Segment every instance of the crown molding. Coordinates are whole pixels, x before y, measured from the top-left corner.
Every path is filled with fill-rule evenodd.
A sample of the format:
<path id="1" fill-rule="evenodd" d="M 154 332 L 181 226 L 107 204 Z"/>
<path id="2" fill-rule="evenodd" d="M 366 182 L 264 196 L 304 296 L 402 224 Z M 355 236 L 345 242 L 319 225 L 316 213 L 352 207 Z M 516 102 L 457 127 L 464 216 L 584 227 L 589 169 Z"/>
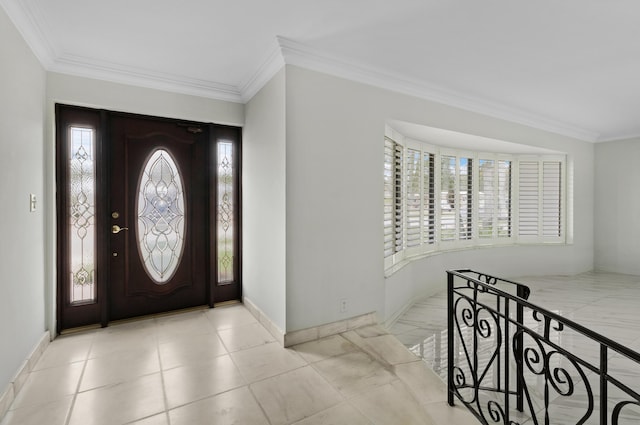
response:
<path id="1" fill-rule="evenodd" d="M 95 59 L 59 53 L 51 43 L 44 22 L 34 3 L 27 0 L 0 0 L 0 4 L 46 70 L 102 80 L 239 103 L 246 103 L 286 64 L 294 65 L 434 102 L 585 141 L 595 142 L 602 139 L 598 133 L 573 126 L 515 108 L 471 96 L 420 80 L 414 79 L 335 56 L 283 37 L 276 37 L 276 41 L 254 73 L 250 75 L 238 86 L 168 74 L 101 61 Z"/>
<path id="2" fill-rule="evenodd" d="M 196 96 L 210 98 L 238 103 L 243 103 L 239 90 L 234 86 L 210 81 L 183 77 L 149 70 L 130 67 L 90 58 L 66 54 L 56 59 L 49 71 L 137 86 Z"/>
<path id="3" fill-rule="evenodd" d="M 0 0 L 0 4 L 5 10 L 7 14 L 44 68 L 48 71 L 61 73 L 166 91 L 239 103 L 243 103 L 243 99 L 237 87 L 216 82 L 160 73 L 145 69 L 140 69 L 80 56 L 59 53 L 50 42 L 51 38 L 46 30 L 43 19 L 39 18 L 41 13 L 37 7 L 29 1 L 5 0 Z"/>
<path id="4" fill-rule="evenodd" d="M 573 126 L 531 113 L 466 95 L 443 87 L 391 73 L 387 71 L 360 64 L 341 58 L 282 37 L 277 37 L 285 63 L 313 70 L 400 93 L 508 121 L 586 141 L 593 142 L 598 140 L 600 134 Z"/>
<path id="5" fill-rule="evenodd" d="M 29 1 L 5 0 L 0 0 L 0 4 L 23 38 L 43 67 L 48 70 L 54 63 L 57 55 L 54 47 L 49 42 L 50 38 L 39 23 L 40 20 L 37 19 L 38 13 L 34 11 Z"/>
<path id="6" fill-rule="evenodd" d="M 634 139 L 640 139 L 640 133 L 636 132 L 634 133 L 624 133 L 604 135 L 597 140 L 596 143 L 604 143 L 622 141 Z"/>
<path id="7" fill-rule="evenodd" d="M 261 89 L 266 85 L 285 64 L 280 45 L 275 40 L 261 64 L 254 73 L 241 84 L 239 91 L 242 99 L 244 103 L 248 102 Z"/>

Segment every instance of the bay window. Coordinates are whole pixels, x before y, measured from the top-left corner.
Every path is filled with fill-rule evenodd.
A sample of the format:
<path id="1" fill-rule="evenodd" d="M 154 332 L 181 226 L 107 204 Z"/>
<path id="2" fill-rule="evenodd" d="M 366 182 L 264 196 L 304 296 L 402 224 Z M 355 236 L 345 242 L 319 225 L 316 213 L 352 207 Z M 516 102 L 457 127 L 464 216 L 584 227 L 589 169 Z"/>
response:
<path id="1" fill-rule="evenodd" d="M 478 246 L 529 243 L 565 243 L 565 155 L 526 155 L 489 153 L 455 150 L 404 138 L 385 137 L 384 176 L 384 246 L 385 268 L 389 268 L 409 258 L 432 252 Z"/>

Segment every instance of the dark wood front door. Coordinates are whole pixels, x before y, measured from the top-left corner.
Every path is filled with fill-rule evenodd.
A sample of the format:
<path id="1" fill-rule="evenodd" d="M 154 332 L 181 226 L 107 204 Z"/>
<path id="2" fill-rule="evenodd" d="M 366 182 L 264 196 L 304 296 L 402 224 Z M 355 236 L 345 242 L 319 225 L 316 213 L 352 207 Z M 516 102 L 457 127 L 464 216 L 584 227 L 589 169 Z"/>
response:
<path id="1" fill-rule="evenodd" d="M 119 319 L 207 304 L 208 218 L 209 194 L 207 144 L 209 139 L 208 128 L 204 126 L 181 126 L 174 122 L 128 116 L 114 116 L 111 121 L 111 144 L 110 215 L 111 242 L 109 300 L 110 320 Z"/>
<path id="2" fill-rule="evenodd" d="M 110 321 L 203 305 L 241 299 L 240 128 L 182 121 L 61 105 L 56 105 L 58 252 L 58 330 L 93 324 L 107 325 Z"/>

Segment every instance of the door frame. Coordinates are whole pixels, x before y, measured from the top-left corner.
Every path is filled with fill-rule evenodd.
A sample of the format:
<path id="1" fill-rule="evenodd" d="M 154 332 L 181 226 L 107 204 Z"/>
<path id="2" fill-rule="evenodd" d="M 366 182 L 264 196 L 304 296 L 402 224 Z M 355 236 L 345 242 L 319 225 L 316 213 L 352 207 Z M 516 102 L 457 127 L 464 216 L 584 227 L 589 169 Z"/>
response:
<path id="1" fill-rule="evenodd" d="M 114 115 L 173 123 L 179 126 L 206 128 L 209 134 L 206 150 L 211 161 L 207 169 L 209 185 L 208 191 L 210 219 L 206 230 L 209 234 L 207 274 L 205 278 L 206 293 L 204 300 L 209 307 L 213 307 L 219 300 L 217 286 L 217 258 L 216 254 L 217 228 L 216 224 L 217 208 L 216 146 L 220 139 L 233 141 L 235 158 L 234 165 L 234 195 L 235 211 L 234 228 L 235 242 L 234 283 L 236 290 L 232 293 L 235 299 L 242 300 L 242 184 L 242 167 L 241 162 L 242 131 L 240 127 L 167 118 L 55 103 L 54 110 L 55 145 L 53 149 L 54 167 L 54 185 L 55 190 L 54 205 L 55 252 L 53 260 L 55 267 L 52 298 L 55 305 L 55 322 L 56 335 L 67 329 L 86 326 L 107 326 L 110 320 L 109 297 L 108 293 L 109 275 L 110 229 L 109 180 L 114 158 L 109 157 L 111 150 L 107 145 L 110 141 L 110 129 L 109 118 Z M 95 127 L 96 152 L 95 187 L 96 193 L 95 226 L 96 246 L 104 247 L 96 250 L 96 302 L 70 307 L 66 294 L 65 280 L 68 275 L 68 266 L 63 263 L 68 257 L 68 229 L 66 221 L 69 206 L 65 186 L 68 182 L 66 167 L 68 149 L 63 142 L 67 139 L 61 130 L 72 123 L 67 119 L 63 119 L 62 115 L 68 113 L 85 117 L 78 124 L 87 123 Z M 65 311 L 72 307 L 77 313 L 78 320 L 69 320 Z"/>

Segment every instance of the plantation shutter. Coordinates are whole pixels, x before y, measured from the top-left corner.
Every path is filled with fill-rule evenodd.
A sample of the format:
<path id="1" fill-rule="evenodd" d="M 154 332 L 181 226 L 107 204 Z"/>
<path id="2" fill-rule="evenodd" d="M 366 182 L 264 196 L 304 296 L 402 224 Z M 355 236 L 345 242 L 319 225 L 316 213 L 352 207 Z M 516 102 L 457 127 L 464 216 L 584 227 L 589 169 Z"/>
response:
<path id="1" fill-rule="evenodd" d="M 435 244 L 435 163 L 435 154 L 425 152 L 423 156 L 423 243 L 428 244 Z"/>
<path id="2" fill-rule="evenodd" d="M 394 197 L 394 252 L 400 252 L 403 248 L 403 215 L 402 202 L 403 198 L 402 189 L 402 171 L 403 149 L 401 145 L 395 143 L 394 150 L 394 188 L 395 192 Z"/>
<path id="3" fill-rule="evenodd" d="M 520 161 L 519 166 L 519 236 L 526 237 L 536 237 L 541 241 L 555 240 L 563 236 L 563 195 L 562 191 L 563 181 L 562 171 L 564 163 L 560 160 L 541 160 L 539 161 Z"/>
<path id="4" fill-rule="evenodd" d="M 561 189 L 562 183 L 562 175 L 561 177 L 562 164 L 558 161 L 543 161 L 542 208 L 542 233 L 544 237 L 560 237 L 562 233 L 562 212 L 561 207 L 562 193 Z"/>
<path id="5" fill-rule="evenodd" d="M 439 207 L 440 211 L 440 241 L 450 241 L 455 239 L 456 235 L 456 192 L 457 188 L 456 181 L 456 157 L 453 156 L 441 155 L 441 167 L 440 171 L 441 177 L 440 203 Z"/>
<path id="6" fill-rule="evenodd" d="M 478 178 L 478 238 L 493 238 L 494 234 L 496 207 L 496 197 L 497 193 L 495 186 L 497 182 L 495 177 L 496 173 L 494 160 L 479 159 Z"/>
<path id="7" fill-rule="evenodd" d="M 473 233 L 473 228 L 472 224 L 473 220 L 473 158 L 460 158 L 459 177 L 459 209 L 458 213 L 459 219 L 459 239 L 464 240 L 472 239 Z"/>
<path id="8" fill-rule="evenodd" d="M 421 151 L 409 148 L 406 152 L 405 163 L 405 186 L 406 246 L 408 248 L 421 245 L 421 230 L 420 226 L 421 222 L 422 191 L 421 190 Z"/>
<path id="9" fill-rule="evenodd" d="M 519 213 L 518 217 L 519 223 L 519 236 L 538 236 L 539 232 L 539 213 L 540 209 L 539 200 L 539 161 L 519 161 Z"/>
<path id="10" fill-rule="evenodd" d="M 564 243 L 566 213 L 565 208 L 565 157 L 561 155 L 540 155 L 532 154 L 518 155 L 464 152 L 453 149 L 442 149 L 405 138 L 390 131 L 392 135 L 385 137 L 384 154 L 384 247 L 385 271 L 394 271 L 396 266 L 434 251 L 511 243 Z"/>
<path id="11" fill-rule="evenodd" d="M 498 160 L 498 193 L 497 216 L 497 236 L 500 238 L 506 238 L 511 237 L 511 229 L 512 223 L 511 212 L 511 182 L 512 174 L 511 170 L 512 162 L 508 160 Z"/>
<path id="12" fill-rule="evenodd" d="M 388 257 L 395 253 L 395 184 L 395 142 L 385 137 L 384 156 L 384 258 Z"/>

